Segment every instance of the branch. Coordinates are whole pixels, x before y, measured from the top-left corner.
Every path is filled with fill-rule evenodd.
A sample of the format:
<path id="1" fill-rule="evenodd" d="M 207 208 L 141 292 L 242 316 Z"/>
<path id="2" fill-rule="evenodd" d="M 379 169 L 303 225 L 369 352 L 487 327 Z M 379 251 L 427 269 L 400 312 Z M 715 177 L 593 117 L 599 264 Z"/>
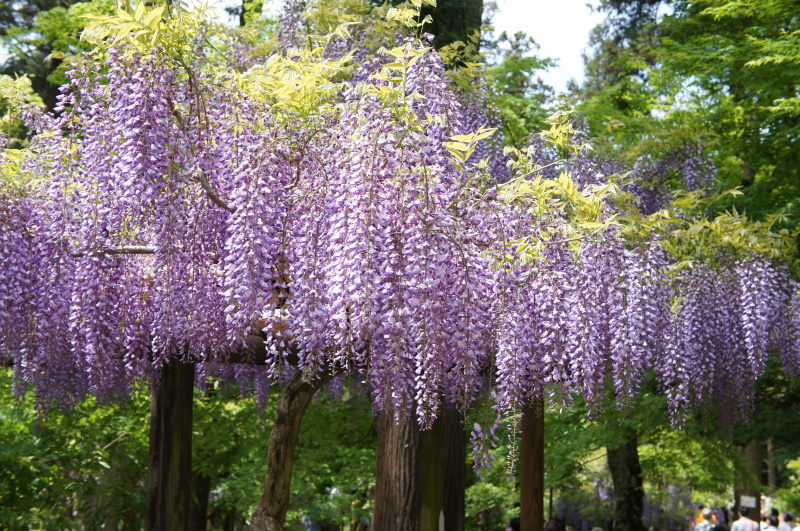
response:
<path id="1" fill-rule="evenodd" d="M 124 246 L 117 248 L 106 248 L 98 250 L 104 254 L 115 255 L 138 254 L 146 255 L 147 254 L 154 254 L 157 248 L 150 246 Z"/>
<path id="2" fill-rule="evenodd" d="M 546 245 L 553 245 L 560 244 L 587 239 L 596 235 L 605 230 L 608 227 L 601 227 L 591 232 L 583 234 L 573 237 L 560 240 L 552 240 L 548 241 L 540 240 Z"/>
<path id="3" fill-rule="evenodd" d="M 217 205 L 233 214 L 236 209 L 228 204 L 218 195 L 209 182 L 204 173 L 198 166 L 193 173 L 193 175 L 197 180 L 206 192 L 210 200 Z"/>
<path id="4" fill-rule="evenodd" d="M 586 239 L 594 234 L 586 234 L 564 239 L 560 240 L 549 240 L 551 241 L 540 240 L 543 244 L 548 245 L 554 245 L 572 242 L 581 240 Z"/>
<path id="5" fill-rule="evenodd" d="M 106 450 L 117 442 L 129 435 L 128 433 L 123 433 L 117 437 L 113 440 L 104 446 L 102 447 L 102 451 Z"/>
<path id="6" fill-rule="evenodd" d="M 206 192 L 212 202 L 231 213 L 235 213 L 235 208 L 228 205 L 216 192 L 210 184 L 204 172 L 199 167 L 195 167 L 193 174 L 193 176 L 200 184 Z M 177 106 L 172 101 L 168 96 L 167 101 L 173 115 L 182 129 L 185 129 L 185 123 L 181 114 Z M 190 149 L 194 155 L 194 149 L 190 144 Z"/>
<path id="7" fill-rule="evenodd" d="M 541 172 L 546 169 L 556 166 L 560 164 L 567 165 L 572 165 L 574 164 L 565 160 L 558 160 L 543 166 L 537 167 L 530 171 L 524 174 L 519 175 L 514 177 L 505 183 L 501 184 L 506 185 L 514 181 L 524 179 L 531 176 Z"/>
<path id="8" fill-rule="evenodd" d="M 73 257 L 79 258 L 89 254 L 122 255 L 147 255 L 154 254 L 157 248 L 150 246 L 138 246 L 132 245 L 130 246 L 126 246 L 111 248 L 111 247 L 91 249 L 88 249 L 71 253 Z"/>

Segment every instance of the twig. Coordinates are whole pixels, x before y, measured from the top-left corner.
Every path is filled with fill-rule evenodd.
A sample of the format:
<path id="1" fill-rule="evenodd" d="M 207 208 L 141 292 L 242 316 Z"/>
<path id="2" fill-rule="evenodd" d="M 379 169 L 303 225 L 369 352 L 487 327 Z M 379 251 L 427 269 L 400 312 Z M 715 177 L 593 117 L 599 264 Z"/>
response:
<path id="1" fill-rule="evenodd" d="M 103 451 L 107 450 L 107 449 L 120 440 L 129 435 L 128 433 L 123 433 L 110 442 L 104 446 L 102 448 Z"/>
<path id="2" fill-rule="evenodd" d="M 535 174 L 540 173 L 544 170 L 561 164 L 566 165 L 573 165 L 573 163 L 563 160 L 558 160 L 544 166 L 538 167 L 529 172 L 517 176 L 502 184 L 508 184 L 515 181 L 519 180 L 524 179 Z"/>

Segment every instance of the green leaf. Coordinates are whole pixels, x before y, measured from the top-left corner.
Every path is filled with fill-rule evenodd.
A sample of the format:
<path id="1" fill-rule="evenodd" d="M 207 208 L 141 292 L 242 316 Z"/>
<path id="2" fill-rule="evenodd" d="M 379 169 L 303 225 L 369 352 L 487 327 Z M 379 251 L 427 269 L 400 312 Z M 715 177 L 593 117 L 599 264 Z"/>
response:
<path id="1" fill-rule="evenodd" d="M 151 29 L 155 30 L 160 22 L 161 18 L 166 6 L 162 5 L 154 9 L 147 14 L 143 20 L 143 24 Z"/>
<path id="2" fill-rule="evenodd" d="M 117 33 L 112 43 L 116 43 L 130 35 L 133 30 L 142 28 L 141 24 L 137 22 L 127 22 L 129 23 L 122 24 L 117 31 Z"/>

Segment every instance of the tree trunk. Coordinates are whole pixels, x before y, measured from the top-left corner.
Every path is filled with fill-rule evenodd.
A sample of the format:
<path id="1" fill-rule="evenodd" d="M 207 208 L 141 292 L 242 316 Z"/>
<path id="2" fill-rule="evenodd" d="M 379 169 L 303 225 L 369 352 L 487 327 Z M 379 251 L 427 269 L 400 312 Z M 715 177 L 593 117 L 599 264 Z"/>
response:
<path id="1" fill-rule="evenodd" d="M 742 179 L 741 183 L 742 187 L 746 188 L 753 185 L 755 181 L 755 177 L 756 173 L 755 169 L 746 161 L 743 164 L 743 170 Z"/>
<path id="2" fill-rule="evenodd" d="M 774 448 L 774 441 L 771 436 L 767 441 L 767 485 L 771 494 L 777 490 L 777 469 Z"/>
<path id="3" fill-rule="evenodd" d="M 192 426 L 195 364 L 172 361 L 161 368 L 159 382 L 154 382 L 151 393 L 150 441 L 148 479 L 148 496 L 146 526 L 147 531 L 189 531 L 191 491 Z"/>
<path id="4" fill-rule="evenodd" d="M 749 442 L 747 446 L 741 449 L 744 460 L 745 470 L 739 472 L 735 493 L 735 511 L 741 507 L 741 496 L 748 496 L 754 498 L 754 502 L 755 508 L 750 508 L 749 517 L 757 522 L 761 511 L 760 499 L 761 493 L 759 487 L 762 480 L 764 462 L 762 454 L 761 444 L 759 440 L 754 438 Z"/>
<path id="5" fill-rule="evenodd" d="M 211 478 L 205 475 L 192 473 L 192 488 L 191 519 L 190 528 L 194 531 L 207 531 L 208 515 L 209 497 L 211 489 Z"/>
<path id="6" fill-rule="evenodd" d="M 444 436 L 440 444 L 444 447 L 443 463 L 445 468 L 444 477 L 443 509 L 444 513 L 444 531 L 463 531 L 465 524 L 465 509 L 467 437 L 461 413 L 456 408 L 444 407 L 442 415 L 443 428 Z"/>
<path id="7" fill-rule="evenodd" d="M 282 531 L 290 499 L 290 488 L 295 449 L 303 416 L 308 405 L 316 392 L 334 376 L 325 374 L 312 382 L 305 381 L 301 371 L 297 371 L 283 391 L 278 403 L 275 422 L 271 432 L 267 458 L 267 476 L 262 494 L 254 511 L 251 526 L 252 531 Z"/>
<path id="8" fill-rule="evenodd" d="M 379 412 L 378 417 L 378 445 L 373 523 L 371 527 L 377 530 L 408 531 L 418 531 L 420 527 L 421 499 L 419 485 L 421 433 L 414 417 L 404 422 L 396 423 L 392 412 Z"/>
<path id="9" fill-rule="evenodd" d="M 444 465 L 444 447 L 443 442 L 444 423 L 442 419 L 438 417 L 431 428 L 420 433 L 420 462 L 418 466 L 420 475 L 421 511 L 419 531 L 439 531 L 440 519 L 444 519 L 443 509 L 444 505 L 444 484 L 446 467 Z"/>
<path id="10" fill-rule="evenodd" d="M 542 531 L 544 522 L 544 405 L 542 400 L 538 400 L 533 405 L 525 407 L 522 412 L 521 430 L 522 429 L 520 457 L 520 517 L 521 531 Z"/>
<path id="11" fill-rule="evenodd" d="M 614 521 L 614 531 L 645 531 L 643 520 L 643 507 L 644 495 L 642 475 L 642 471 L 638 453 L 638 438 L 635 430 L 629 430 L 628 439 L 623 444 L 616 448 L 607 448 L 607 460 L 613 483 L 615 504 Z"/>
<path id="12" fill-rule="evenodd" d="M 378 417 L 379 436 L 373 521 L 372 528 L 406 531 L 463 531 L 465 518 L 466 446 L 466 434 L 461 415 L 456 409 L 445 406 L 440 416 L 429 430 L 420 430 L 415 418 L 396 425 L 392 413 L 380 413 Z"/>

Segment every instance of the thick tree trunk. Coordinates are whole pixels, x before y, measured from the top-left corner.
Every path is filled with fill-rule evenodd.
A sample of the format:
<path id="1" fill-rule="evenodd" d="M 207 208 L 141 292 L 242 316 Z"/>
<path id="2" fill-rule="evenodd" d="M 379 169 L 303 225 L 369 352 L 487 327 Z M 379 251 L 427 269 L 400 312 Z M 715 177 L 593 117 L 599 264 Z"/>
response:
<path id="1" fill-rule="evenodd" d="M 414 418 L 410 418 L 406 422 L 396 423 L 392 412 L 379 412 L 378 417 L 378 443 L 374 510 L 372 527 L 377 530 L 410 531 L 418 531 L 420 526 L 421 495 L 419 486 L 421 433 Z"/>
<path id="2" fill-rule="evenodd" d="M 745 473 L 739 473 L 735 493 L 735 511 L 739 509 L 741 505 L 741 496 L 753 497 L 755 508 L 750 507 L 749 517 L 757 522 L 761 511 L 760 498 L 761 494 L 759 486 L 763 479 L 763 472 L 764 462 L 762 453 L 761 442 L 754 438 L 741 451 L 746 469 Z"/>
<path id="3" fill-rule="evenodd" d="M 524 408 L 522 412 L 521 431 L 522 430 L 520 456 L 520 517 L 521 531 L 542 531 L 544 523 L 544 410 L 543 401 L 539 400 L 533 405 Z"/>
<path id="4" fill-rule="evenodd" d="M 466 467 L 466 435 L 461 415 L 457 410 L 445 407 L 440 416 L 429 430 L 421 431 L 416 421 L 411 419 L 404 423 L 396 424 L 392 413 L 380 413 L 378 419 L 379 436 L 375 494 L 375 508 L 372 527 L 376 529 L 388 529 L 402 531 L 463 531 L 464 527 Z"/>
<path id="5" fill-rule="evenodd" d="M 614 521 L 614 531 L 645 531 L 643 520 L 643 500 L 644 495 L 642 475 L 642 471 L 638 453 L 638 439 L 635 431 L 630 430 L 627 441 L 618 447 L 607 449 L 607 460 L 613 483 L 615 504 Z"/>
<path id="6" fill-rule="evenodd" d="M 151 394 L 150 446 L 148 478 L 148 496 L 146 526 L 147 531 L 189 531 L 191 494 L 192 425 L 194 380 L 195 368 L 194 364 L 174 361 L 161 367 L 160 382 L 154 382 Z"/>
<path id="7" fill-rule="evenodd" d="M 467 468 L 466 461 L 467 438 L 462 416 L 460 412 L 454 408 L 444 407 L 442 418 L 444 435 L 440 444 L 444 447 L 443 463 L 445 468 L 444 477 L 443 509 L 444 513 L 444 531 L 463 531 L 465 524 L 465 509 L 466 473 Z"/>
<path id="8" fill-rule="evenodd" d="M 418 466 L 420 471 L 421 515 L 419 531 L 439 531 L 440 519 L 444 521 L 444 482 L 446 469 L 444 463 L 444 423 L 441 418 L 436 420 L 431 428 L 420 433 L 420 462 Z"/>
<path id="9" fill-rule="evenodd" d="M 271 432 L 267 458 L 267 476 L 262 494 L 254 511 L 251 526 L 252 531 L 282 531 L 290 499 L 290 489 L 295 449 L 303 416 L 307 407 L 314 395 L 333 375 L 322 375 L 312 382 L 305 381 L 301 372 L 297 371 L 283 391 L 278 403 L 275 422 Z"/>
<path id="10" fill-rule="evenodd" d="M 466 42 L 471 35 L 482 26 L 483 0 L 447 0 L 438 2 L 437 8 L 423 8 L 422 15 L 431 15 L 433 21 L 426 25 L 424 29 L 435 36 L 433 44 L 438 49 L 457 41 Z"/>

